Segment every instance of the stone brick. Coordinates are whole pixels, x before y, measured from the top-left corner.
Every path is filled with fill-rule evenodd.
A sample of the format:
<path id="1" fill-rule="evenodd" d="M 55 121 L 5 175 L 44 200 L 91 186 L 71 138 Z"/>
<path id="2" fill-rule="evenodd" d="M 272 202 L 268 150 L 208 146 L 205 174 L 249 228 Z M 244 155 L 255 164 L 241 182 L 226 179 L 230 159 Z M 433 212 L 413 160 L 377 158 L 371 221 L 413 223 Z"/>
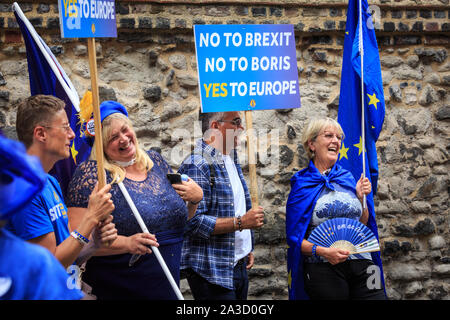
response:
<path id="1" fill-rule="evenodd" d="M 15 18 L 8 18 L 7 23 L 8 24 L 7 27 L 12 29 L 19 28 L 19 26 Z"/>
<path id="2" fill-rule="evenodd" d="M 7 43 L 22 43 L 22 36 L 20 32 L 11 31 L 7 31 L 6 33 L 5 31 L 5 38 L 4 42 Z"/>
<path id="3" fill-rule="evenodd" d="M 139 22 L 138 24 L 139 28 L 145 29 L 149 29 L 152 28 L 152 19 L 149 17 L 139 17 Z"/>
<path id="4" fill-rule="evenodd" d="M 230 15 L 230 7 L 228 6 L 209 6 L 205 8 L 205 14 L 206 16 L 221 17 L 225 17 Z"/>
<path id="5" fill-rule="evenodd" d="M 444 11 L 434 11 L 434 17 L 438 19 L 445 19 L 446 17 L 446 12 Z"/>
<path id="6" fill-rule="evenodd" d="M 247 16 L 249 12 L 249 8 L 245 6 L 239 6 L 235 8 L 235 13 L 240 16 Z"/>
<path id="7" fill-rule="evenodd" d="M 170 19 L 166 18 L 158 17 L 156 19 L 156 28 L 161 29 L 170 29 Z"/>
<path id="8" fill-rule="evenodd" d="M 175 19 L 175 28 L 186 28 L 187 26 L 186 20 L 184 19 Z"/>
<path id="9" fill-rule="evenodd" d="M 297 17 L 299 14 L 299 9 L 294 7 L 289 7 L 285 9 L 285 16 L 288 17 Z"/>
<path id="10" fill-rule="evenodd" d="M 419 36 L 394 36 L 394 45 L 414 45 L 421 44 L 422 42 L 421 37 Z"/>
<path id="11" fill-rule="evenodd" d="M 329 12 L 330 17 L 341 17 L 342 15 L 342 9 L 336 8 L 331 8 L 330 7 Z"/>
<path id="12" fill-rule="evenodd" d="M 122 15 L 126 15 L 130 13 L 129 7 L 128 4 L 124 4 L 118 1 L 118 2 L 115 3 L 116 13 Z"/>
<path id="13" fill-rule="evenodd" d="M 133 18 L 123 18 L 121 19 L 120 20 L 120 27 L 122 28 L 129 29 L 133 29 L 135 25 L 135 19 Z"/>
<path id="14" fill-rule="evenodd" d="M 403 16 L 403 11 L 399 10 L 395 10 L 391 11 L 391 17 L 395 19 L 401 19 Z"/>
<path id="15" fill-rule="evenodd" d="M 10 12 L 14 11 L 12 9 L 12 4 L 8 4 L 0 3 L 0 12 Z"/>
<path id="16" fill-rule="evenodd" d="M 283 9 L 280 7 L 270 7 L 270 16 L 281 17 L 283 13 Z"/>
<path id="17" fill-rule="evenodd" d="M 418 32 L 422 32 L 423 30 L 423 22 L 419 21 L 418 21 L 414 23 L 411 29 L 411 31 Z"/>
<path id="18" fill-rule="evenodd" d="M 335 30 L 336 28 L 336 22 L 334 21 L 325 21 L 324 24 L 324 29 L 327 30 Z"/>
<path id="19" fill-rule="evenodd" d="M 47 13 L 50 11 L 50 6 L 47 4 L 42 3 L 40 4 L 39 4 L 37 8 L 37 12 L 40 14 Z"/>
<path id="20" fill-rule="evenodd" d="M 267 11 L 265 7 L 253 7 L 251 10 L 253 18 L 254 17 L 266 17 L 267 13 Z"/>
<path id="21" fill-rule="evenodd" d="M 51 29 L 56 28 L 60 28 L 59 18 L 57 17 L 51 17 L 47 19 L 47 28 Z"/>
<path id="22" fill-rule="evenodd" d="M 425 24 L 425 31 L 439 31 L 439 24 L 436 22 L 429 22 Z"/>
<path id="23" fill-rule="evenodd" d="M 420 14 L 419 14 L 421 18 L 423 18 L 427 19 L 432 18 L 432 11 L 430 10 L 420 10 Z"/>
<path id="24" fill-rule="evenodd" d="M 383 26 L 383 30 L 388 32 L 392 32 L 395 31 L 395 23 L 393 22 L 385 22 Z"/>
<path id="25" fill-rule="evenodd" d="M 401 22 L 399 22 L 398 25 L 397 30 L 401 32 L 405 32 L 409 31 L 409 27 L 408 25 Z"/>
<path id="26" fill-rule="evenodd" d="M 42 25 L 43 21 L 42 17 L 33 17 L 35 18 L 31 18 L 29 19 L 30 23 L 34 26 L 32 27 L 38 28 L 44 26 Z"/>
<path id="27" fill-rule="evenodd" d="M 415 10 L 406 10 L 406 18 L 409 19 L 413 19 L 417 18 L 417 11 Z"/>

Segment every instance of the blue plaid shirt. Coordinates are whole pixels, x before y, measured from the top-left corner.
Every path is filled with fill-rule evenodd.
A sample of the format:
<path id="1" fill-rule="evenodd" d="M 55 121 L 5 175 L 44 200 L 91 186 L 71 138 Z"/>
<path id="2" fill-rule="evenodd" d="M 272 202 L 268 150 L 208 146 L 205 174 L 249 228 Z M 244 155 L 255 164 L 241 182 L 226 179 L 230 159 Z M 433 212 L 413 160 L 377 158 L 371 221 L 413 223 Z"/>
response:
<path id="1" fill-rule="evenodd" d="M 235 248 L 235 232 L 216 235 L 212 235 L 217 218 L 229 218 L 235 216 L 234 205 L 234 199 L 231 184 L 221 153 L 200 139 L 191 155 L 185 159 L 178 172 L 186 174 L 196 182 L 203 190 L 203 199 L 199 204 L 195 215 L 187 223 L 185 237 L 182 250 L 181 269 L 190 268 L 209 282 L 233 290 L 233 275 Z M 249 192 L 237 158 L 235 149 L 231 155 L 234 160 L 245 194 L 246 204 L 246 211 L 251 210 L 251 202 Z M 211 162 L 215 171 L 215 182 L 211 191 L 210 182 L 210 171 L 209 162 Z M 253 246 L 253 232 L 252 234 L 252 248 Z"/>

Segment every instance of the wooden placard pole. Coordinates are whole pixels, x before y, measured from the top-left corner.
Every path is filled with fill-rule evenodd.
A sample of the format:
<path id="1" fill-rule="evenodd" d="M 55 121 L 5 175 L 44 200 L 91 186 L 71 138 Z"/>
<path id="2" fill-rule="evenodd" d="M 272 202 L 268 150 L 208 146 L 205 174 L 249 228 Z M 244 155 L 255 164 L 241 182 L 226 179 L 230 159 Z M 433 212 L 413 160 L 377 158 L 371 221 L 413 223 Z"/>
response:
<path id="1" fill-rule="evenodd" d="M 247 132 L 248 161 L 249 165 L 250 189 L 250 194 L 252 202 L 252 207 L 257 207 L 259 204 L 257 183 L 256 166 L 255 148 L 253 127 L 252 124 L 252 111 L 245 111 L 246 126 Z"/>
<path id="2" fill-rule="evenodd" d="M 103 157 L 103 145 L 101 123 L 101 117 L 99 105 L 98 75 L 97 70 L 96 50 L 95 45 L 95 38 L 87 38 L 91 81 L 92 93 L 92 97 L 94 118 L 95 136 L 94 145 L 97 158 L 98 186 L 99 190 L 106 185 L 106 176 L 104 168 Z"/>

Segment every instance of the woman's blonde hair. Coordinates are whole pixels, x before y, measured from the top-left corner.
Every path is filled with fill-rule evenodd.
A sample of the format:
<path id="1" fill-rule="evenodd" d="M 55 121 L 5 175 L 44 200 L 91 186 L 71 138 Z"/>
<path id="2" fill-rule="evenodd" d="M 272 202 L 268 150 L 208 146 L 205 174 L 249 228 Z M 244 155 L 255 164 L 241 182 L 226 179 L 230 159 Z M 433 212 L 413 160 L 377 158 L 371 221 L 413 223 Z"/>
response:
<path id="1" fill-rule="evenodd" d="M 111 135 L 112 131 L 111 126 L 112 120 L 116 119 L 124 122 L 133 132 L 135 134 L 131 121 L 124 114 L 118 113 L 114 113 L 104 119 L 102 123 L 103 151 L 104 149 L 104 168 L 111 173 L 112 179 L 112 183 L 118 183 L 124 180 L 126 174 L 125 169 L 111 162 L 107 155 L 105 151 L 109 142 Z M 148 172 L 153 167 L 153 163 L 147 153 L 139 147 L 139 143 L 136 136 L 136 164 L 138 165 L 138 169 Z M 97 160 L 97 156 L 94 148 L 93 147 L 90 156 L 90 160 Z"/>
<path id="2" fill-rule="evenodd" d="M 309 148 L 309 141 L 314 141 L 321 132 L 326 128 L 331 126 L 337 129 L 340 135 L 344 138 L 344 133 L 339 123 L 335 120 L 331 118 L 327 117 L 327 118 L 314 119 L 310 120 L 308 124 L 305 127 L 302 133 L 301 141 L 309 159 L 311 160 L 314 156 L 314 152 Z"/>

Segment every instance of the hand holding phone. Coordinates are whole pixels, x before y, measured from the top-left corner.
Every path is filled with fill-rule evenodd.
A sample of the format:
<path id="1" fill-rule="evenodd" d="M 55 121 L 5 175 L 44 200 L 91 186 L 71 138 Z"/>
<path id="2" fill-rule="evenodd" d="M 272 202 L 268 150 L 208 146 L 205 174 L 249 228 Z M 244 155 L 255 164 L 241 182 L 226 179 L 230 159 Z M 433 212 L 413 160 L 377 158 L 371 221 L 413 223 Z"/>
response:
<path id="1" fill-rule="evenodd" d="M 169 173 L 168 172 L 167 177 L 171 184 L 181 184 L 183 180 L 184 181 L 188 181 L 188 177 L 185 175 L 184 174 L 182 175 L 178 173 Z"/>

